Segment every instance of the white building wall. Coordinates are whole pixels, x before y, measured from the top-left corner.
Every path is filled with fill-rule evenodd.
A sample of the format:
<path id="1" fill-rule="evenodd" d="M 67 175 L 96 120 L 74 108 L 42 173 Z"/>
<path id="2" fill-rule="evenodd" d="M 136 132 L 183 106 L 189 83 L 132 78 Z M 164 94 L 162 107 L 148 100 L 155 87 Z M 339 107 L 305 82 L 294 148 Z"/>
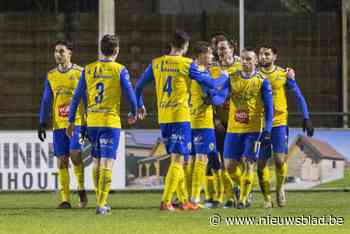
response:
<path id="1" fill-rule="evenodd" d="M 323 159 L 320 164 L 321 166 L 321 176 L 320 178 L 321 182 L 325 182 L 343 178 L 344 176 L 344 165 L 345 167 L 344 161 L 338 160 Z M 335 168 L 333 168 L 333 163 L 335 163 Z"/>
<path id="2" fill-rule="evenodd" d="M 312 160 L 311 158 L 305 158 L 305 159 L 302 165 L 301 174 L 301 179 L 305 181 L 318 181 L 320 177 L 320 165 Z"/>

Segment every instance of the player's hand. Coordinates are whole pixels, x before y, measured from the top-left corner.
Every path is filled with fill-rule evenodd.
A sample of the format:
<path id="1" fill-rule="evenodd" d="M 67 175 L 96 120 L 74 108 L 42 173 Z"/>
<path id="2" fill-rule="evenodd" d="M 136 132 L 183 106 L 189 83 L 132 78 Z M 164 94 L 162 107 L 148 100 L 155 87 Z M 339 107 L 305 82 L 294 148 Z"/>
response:
<path id="1" fill-rule="evenodd" d="M 71 138 L 73 135 L 75 127 L 74 123 L 69 123 L 66 130 L 66 133 L 69 138 Z"/>
<path id="2" fill-rule="evenodd" d="M 290 68 L 286 68 L 286 75 L 288 79 L 295 79 L 295 73 L 294 69 Z"/>
<path id="3" fill-rule="evenodd" d="M 312 125 L 312 123 L 310 119 L 304 119 L 303 122 L 302 126 L 303 130 L 303 132 L 306 132 L 307 134 L 307 136 L 312 137 L 314 134 L 314 129 Z"/>
<path id="4" fill-rule="evenodd" d="M 41 124 L 40 123 L 37 131 L 38 137 L 43 143 L 45 141 L 46 137 L 46 124 L 44 123 Z"/>
<path id="5" fill-rule="evenodd" d="M 212 105 L 212 103 L 210 95 L 207 95 L 202 98 L 204 104 L 207 105 Z"/>
<path id="6" fill-rule="evenodd" d="M 261 135 L 260 141 L 265 145 L 270 144 L 271 144 L 272 139 L 271 134 L 272 133 L 266 130 L 264 130 Z"/>
<path id="7" fill-rule="evenodd" d="M 131 125 L 135 124 L 137 120 L 137 115 L 133 115 L 130 111 L 128 114 L 128 124 Z"/>
<path id="8" fill-rule="evenodd" d="M 145 106 L 142 106 L 142 107 L 138 109 L 138 113 L 137 115 L 138 119 L 143 120 L 144 120 L 147 115 L 147 112 Z"/>
<path id="9" fill-rule="evenodd" d="M 223 57 L 223 65 L 229 66 L 231 61 L 231 55 L 230 55 L 227 53 L 225 53 Z"/>

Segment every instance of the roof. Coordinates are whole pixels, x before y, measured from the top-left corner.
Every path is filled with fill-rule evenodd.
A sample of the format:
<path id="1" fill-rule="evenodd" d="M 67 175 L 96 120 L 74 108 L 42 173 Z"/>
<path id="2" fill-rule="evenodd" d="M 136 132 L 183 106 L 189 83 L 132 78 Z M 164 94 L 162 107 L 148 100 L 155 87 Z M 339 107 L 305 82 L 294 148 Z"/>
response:
<path id="1" fill-rule="evenodd" d="M 139 138 L 137 140 L 136 135 L 130 132 L 126 131 L 125 135 L 126 145 L 127 148 L 131 148 L 148 149 L 152 149 L 154 145 L 154 142 L 150 143 L 141 140 L 144 140 Z"/>
<path id="2" fill-rule="evenodd" d="M 309 146 L 310 150 L 317 154 L 321 159 L 341 160 L 345 160 L 345 157 L 334 149 L 332 146 L 327 143 L 317 139 L 308 137 L 301 135 L 299 135 L 296 141 L 296 145 L 300 147 L 304 145 L 305 145 Z"/>

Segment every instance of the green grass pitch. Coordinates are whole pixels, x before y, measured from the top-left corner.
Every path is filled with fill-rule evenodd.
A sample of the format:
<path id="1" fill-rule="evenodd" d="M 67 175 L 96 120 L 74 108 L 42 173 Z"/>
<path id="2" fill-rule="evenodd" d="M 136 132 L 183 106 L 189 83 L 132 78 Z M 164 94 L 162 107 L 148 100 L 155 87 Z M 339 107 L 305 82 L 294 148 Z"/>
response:
<path id="1" fill-rule="evenodd" d="M 229 209 L 204 209 L 198 212 L 161 212 L 158 207 L 161 194 L 140 192 L 128 193 L 122 193 L 114 193 L 110 195 L 110 204 L 113 208 L 111 216 L 95 216 L 94 194 L 89 194 L 89 206 L 85 209 L 58 210 L 54 208 L 57 204 L 57 193 L 0 193 L 0 234 L 17 234 L 28 233 L 39 234 L 43 233 L 48 234 L 54 233 L 61 234 L 95 234 L 99 233 L 108 234 L 116 233 L 120 234 L 129 233 L 135 234 L 140 233 L 197 233 L 201 234 L 212 233 L 239 233 L 243 234 L 252 233 L 281 233 L 285 234 L 320 233 L 338 233 L 345 234 L 350 232 L 350 192 L 288 192 L 288 205 L 284 208 L 275 208 L 267 210 L 261 208 L 262 198 L 261 193 L 254 193 L 254 207 L 245 210 Z M 234 225 L 228 226 L 222 222 L 216 227 L 210 226 L 209 217 L 216 213 L 222 217 L 229 216 L 249 217 L 272 216 L 306 216 L 310 215 L 314 217 L 326 215 L 331 215 L 344 218 L 344 225 L 294 225 Z M 77 195 L 73 194 L 72 206 L 76 206 Z"/>

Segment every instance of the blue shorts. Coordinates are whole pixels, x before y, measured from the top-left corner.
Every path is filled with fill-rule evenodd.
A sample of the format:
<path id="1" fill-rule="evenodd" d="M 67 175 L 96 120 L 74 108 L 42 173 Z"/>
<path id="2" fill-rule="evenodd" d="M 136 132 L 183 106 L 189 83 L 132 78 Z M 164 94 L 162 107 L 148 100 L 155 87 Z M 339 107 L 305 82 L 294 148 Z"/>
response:
<path id="1" fill-rule="evenodd" d="M 246 157 L 247 159 L 255 161 L 257 158 L 257 153 L 255 149 L 255 142 L 259 139 L 260 135 L 261 134 L 256 132 L 254 133 L 227 133 L 225 138 L 224 147 L 224 158 L 227 159 L 234 159 L 238 161 L 242 158 L 242 156 Z"/>
<path id="2" fill-rule="evenodd" d="M 266 160 L 270 158 L 272 154 L 272 152 L 276 153 L 280 153 L 287 154 L 288 152 L 288 140 L 289 130 L 288 126 L 278 126 L 272 128 L 271 135 L 272 144 L 262 144 L 260 149 L 259 158 L 259 159 Z"/>
<path id="3" fill-rule="evenodd" d="M 118 146 L 119 146 L 120 132 L 120 128 L 102 127 L 88 127 L 88 137 L 92 145 L 91 154 L 93 157 L 98 158 L 103 158 L 116 159 Z"/>
<path id="4" fill-rule="evenodd" d="M 80 132 L 83 127 L 79 126 L 75 126 L 74 132 L 72 138 L 69 138 L 66 134 L 66 128 L 62 129 L 55 129 L 53 132 L 53 139 L 54 155 L 57 157 L 65 156 L 69 156 L 71 150 L 81 150 L 81 145 L 79 141 L 80 137 Z"/>
<path id="5" fill-rule="evenodd" d="M 217 151 L 216 146 L 215 133 L 214 129 L 206 128 L 202 128 L 204 129 L 193 129 L 191 130 L 192 136 L 191 147 L 191 155 L 200 154 L 204 154 L 208 155 L 211 154 L 215 154 Z"/>
<path id="6" fill-rule="evenodd" d="M 171 153 L 183 155 L 185 156 L 185 161 L 187 156 L 189 156 L 191 148 L 191 129 L 190 122 L 180 122 L 178 123 L 174 123 L 160 124 L 161 134 L 168 154 L 172 154 Z"/>

